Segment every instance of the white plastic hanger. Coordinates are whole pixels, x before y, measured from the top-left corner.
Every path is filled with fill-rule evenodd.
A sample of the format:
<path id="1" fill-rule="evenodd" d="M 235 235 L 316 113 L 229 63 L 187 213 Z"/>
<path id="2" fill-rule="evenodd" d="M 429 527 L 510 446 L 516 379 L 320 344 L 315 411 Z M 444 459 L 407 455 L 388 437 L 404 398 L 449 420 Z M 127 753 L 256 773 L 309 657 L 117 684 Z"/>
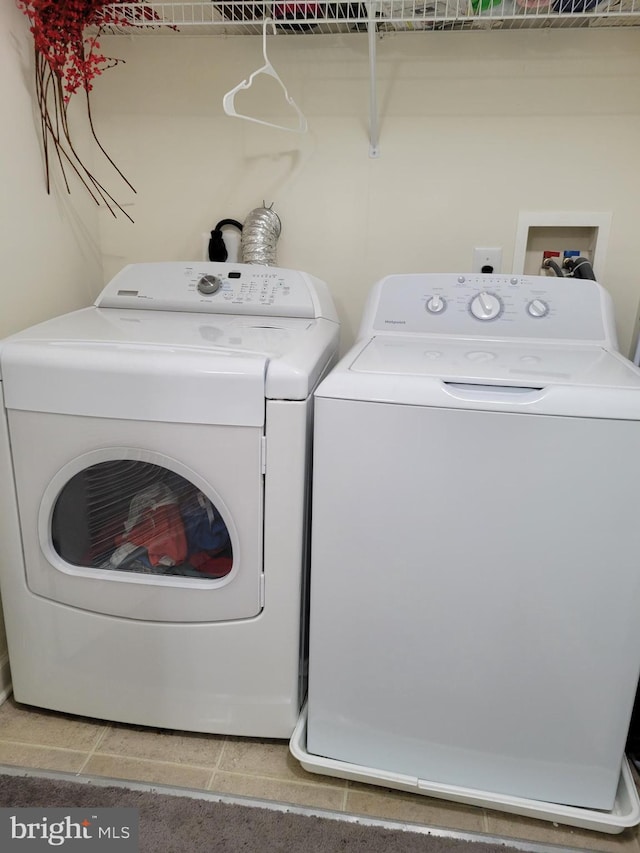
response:
<path id="1" fill-rule="evenodd" d="M 274 21 L 270 19 L 265 19 L 263 25 L 263 53 L 265 65 L 252 73 L 249 78 L 241 82 L 226 94 L 223 99 L 223 107 L 226 114 L 230 116 L 239 118 L 280 129 L 294 132 L 303 133 L 307 131 L 307 120 L 293 99 L 289 94 L 284 84 L 268 59 L 266 45 L 267 25 L 271 23 L 273 34 L 277 33 Z M 298 127 L 283 126 L 247 115 L 240 114 L 236 111 L 234 103 L 235 96 L 238 91 L 247 89 L 251 86 L 254 79 L 261 73 L 272 77 L 281 85 L 286 100 L 296 112 L 298 117 Z"/>

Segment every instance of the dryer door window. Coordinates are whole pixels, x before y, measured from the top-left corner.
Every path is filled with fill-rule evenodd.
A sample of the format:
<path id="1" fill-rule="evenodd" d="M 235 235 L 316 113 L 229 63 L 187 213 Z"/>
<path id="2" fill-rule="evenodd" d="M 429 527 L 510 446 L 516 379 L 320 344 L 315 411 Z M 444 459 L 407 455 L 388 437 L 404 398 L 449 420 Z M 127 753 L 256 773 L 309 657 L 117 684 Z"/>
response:
<path id="1" fill-rule="evenodd" d="M 160 465 L 131 459 L 118 459 L 100 462 L 83 469 L 65 484 L 55 502 L 51 518 L 51 541 L 56 552 L 67 564 L 83 568 L 198 579 L 216 580 L 227 576 L 233 568 L 233 554 L 230 534 L 221 512 L 211 499 L 186 478 Z"/>
<path id="2" fill-rule="evenodd" d="M 129 619 L 181 623 L 208 623 L 257 617 L 264 605 L 264 434 L 262 426 L 141 422 L 11 410 L 8 414 L 21 529 L 26 583 L 34 595 L 87 611 Z M 149 535 L 152 522 L 163 531 L 157 538 Z"/>

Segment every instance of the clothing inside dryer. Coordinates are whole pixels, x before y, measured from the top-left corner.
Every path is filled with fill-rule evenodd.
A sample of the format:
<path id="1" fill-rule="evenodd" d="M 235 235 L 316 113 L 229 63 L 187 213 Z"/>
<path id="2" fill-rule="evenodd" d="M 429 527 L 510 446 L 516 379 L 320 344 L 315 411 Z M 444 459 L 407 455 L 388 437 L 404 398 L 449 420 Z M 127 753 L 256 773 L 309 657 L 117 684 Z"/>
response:
<path id="1" fill-rule="evenodd" d="M 215 579 L 224 577 L 231 571 L 233 560 L 229 531 L 219 511 L 204 493 L 183 477 L 159 465 L 128 459 L 114 459 L 90 466 L 72 477 L 60 492 L 52 516 L 52 543 L 61 558 L 71 565 L 110 570 Z"/>

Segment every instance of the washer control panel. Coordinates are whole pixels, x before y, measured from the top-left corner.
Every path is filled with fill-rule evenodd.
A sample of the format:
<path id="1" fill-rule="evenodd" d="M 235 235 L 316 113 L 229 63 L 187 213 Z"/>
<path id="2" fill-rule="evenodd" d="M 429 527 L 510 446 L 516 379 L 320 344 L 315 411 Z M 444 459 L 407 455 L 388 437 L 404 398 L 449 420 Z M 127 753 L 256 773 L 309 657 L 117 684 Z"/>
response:
<path id="1" fill-rule="evenodd" d="M 596 281 L 538 276 L 516 276 L 489 274 L 408 274 L 387 276 L 373 288 L 364 315 L 360 333 L 384 331 L 492 338 L 530 338 L 552 340 L 576 340 L 596 342 L 616 342 L 611 300 L 607 293 Z"/>
<path id="2" fill-rule="evenodd" d="M 325 285 L 307 274 L 298 271 L 261 265 L 233 264 L 211 262 L 189 263 L 168 262 L 135 264 L 125 267 L 105 288 L 96 301 L 96 307 L 207 313 L 243 314 L 288 317 L 337 319 Z"/>

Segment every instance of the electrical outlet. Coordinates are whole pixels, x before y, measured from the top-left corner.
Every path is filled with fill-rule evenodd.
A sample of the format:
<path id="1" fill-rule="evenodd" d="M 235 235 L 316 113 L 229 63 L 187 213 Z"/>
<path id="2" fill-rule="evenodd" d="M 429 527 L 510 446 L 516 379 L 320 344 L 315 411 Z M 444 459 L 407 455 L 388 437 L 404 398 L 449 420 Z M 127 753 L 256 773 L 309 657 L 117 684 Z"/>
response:
<path id="1" fill-rule="evenodd" d="M 484 271 L 487 272 L 500 273 L 502 265 L 502 248 L 474 248 L 473 255 L 472 272 L 479 273 Z"/>

